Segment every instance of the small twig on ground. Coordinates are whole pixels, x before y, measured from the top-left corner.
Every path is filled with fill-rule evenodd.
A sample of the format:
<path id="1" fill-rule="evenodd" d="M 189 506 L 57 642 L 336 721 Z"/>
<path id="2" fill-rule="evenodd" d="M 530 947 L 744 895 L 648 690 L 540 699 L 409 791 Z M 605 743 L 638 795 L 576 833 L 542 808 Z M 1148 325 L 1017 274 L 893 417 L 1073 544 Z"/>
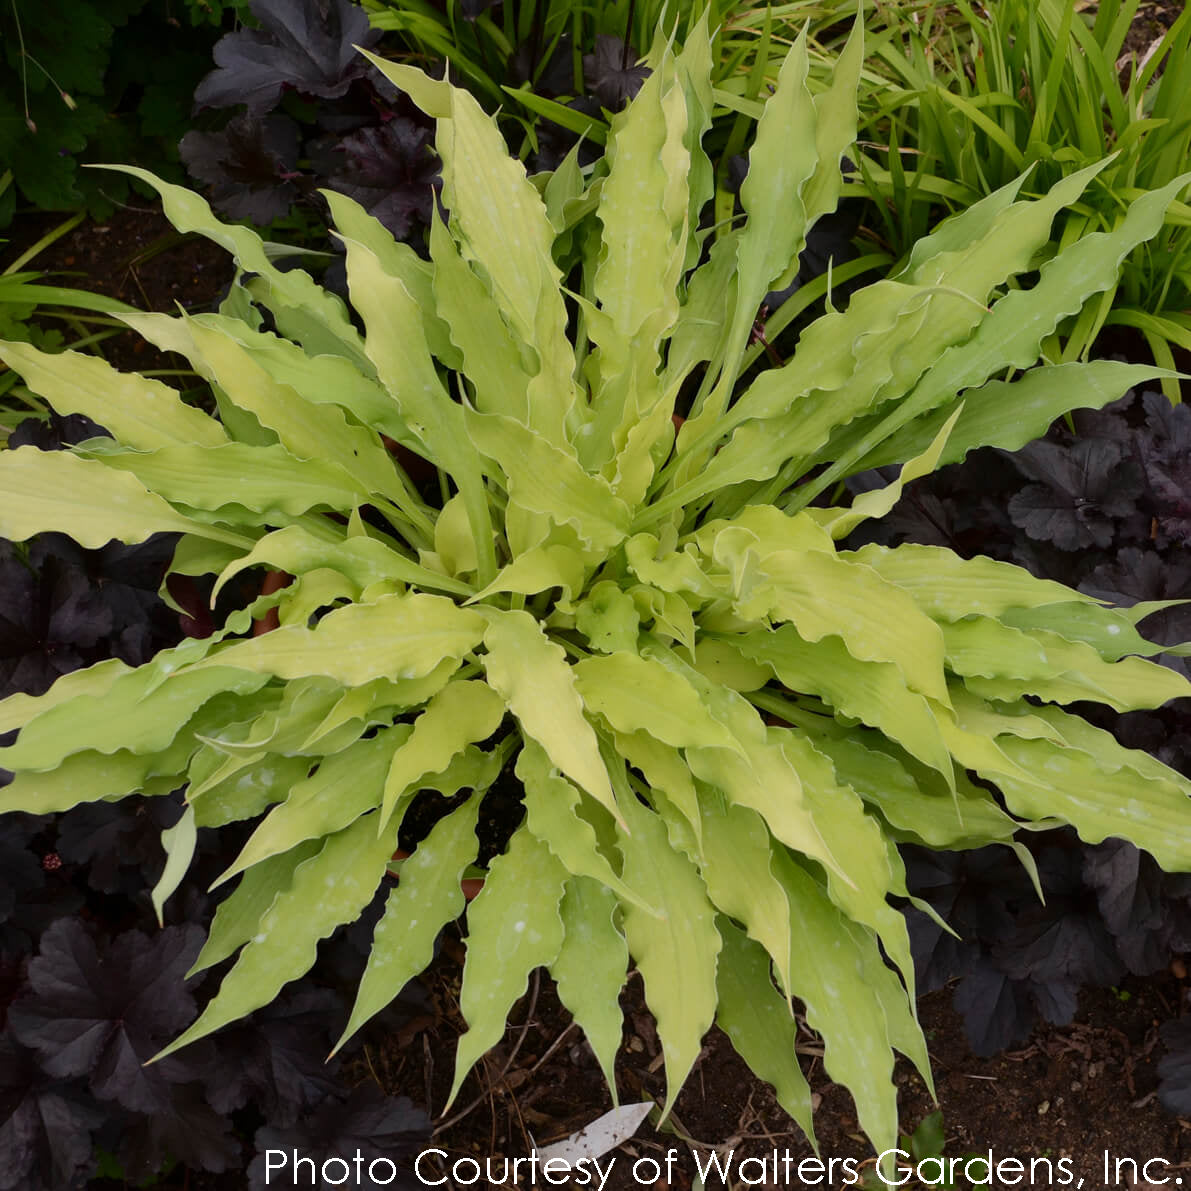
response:
<path id="1" fill-rule="evenodd" d="M 530 1076 L 535 1074 L 560 1046 L 565 1039 L 576 1027 L 576 1023 L 572 1020 L 564 1029 L 550 1046 L 529 1071 Z"/>
<path id="2" fill-rule="evenodd" d="M 436 1137 L 449 1128 L 465 1118 L 486 1099 L 493 1099 L 493 1089 L 496 1083 L 500 1083 L 510 1070 L 533 1022 L 540 988 L 540 973 L 535 971 L 525 1023 L 521 1028 L 517 1039 L 508 1058 L 495 1081 L 488 1077 L 486 1088 L 468 1106 L 437 1126 L 433 1132 L 432 1137 Z M 495 1106 L 493 1112 L 493 1127 L 495 1127 Z M 485 1073 L 487 1077 L 487 1064 L 485 1059 Z"/>

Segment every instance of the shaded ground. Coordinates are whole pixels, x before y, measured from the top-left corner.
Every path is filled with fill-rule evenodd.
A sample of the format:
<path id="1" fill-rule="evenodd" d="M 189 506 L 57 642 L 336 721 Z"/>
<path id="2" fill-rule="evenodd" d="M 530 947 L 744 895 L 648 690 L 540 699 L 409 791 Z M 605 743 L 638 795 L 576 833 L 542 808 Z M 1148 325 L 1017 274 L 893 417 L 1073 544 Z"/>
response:
<path id="1" fill-rule="evenodd" d="M 1122 57 L 1135 54 L 1139 60 L 1144 61 L 1147 55 L 1160 41 L 1170 27 L 1185 10 L 1184 0 L 1142 0 L 1122 47 Z"/>
<path id="2" fill-rule="evenodd" d="M 47 274 L 38 283 L 74 288 L 104 294 L 141 309 L 172 312 L 179 303 L 190 313 L 211 309 L 234 274 L 230 254 L 199 236 L 180 236 L 160 211 L 160 206 L 144 199 L 145 205 L 119 209 L 108 219 L 97 223 L 88 219 L 49 246 L 23 267 Z M 164 357 L 132 332 L 124 332 L 103 341 L 99 349 L 107 360 L 124 371 L 185 367 L 185 361 L 175 356 Z M 22 218 L 0 235 L 11 242 L 0 245 L 0 271 L 32 244 L 63 222 L 63 214 L 46 214 Z M 63 328 L 68 344 L 78 336 L 47 310 L 43 324 Z"/>
<path id="3" fill-rule="evenodd" d="M 1191 1171 L 1191 1124 L 1163 1111 L 1156 1099 L 1157 1026 L 1177 1013 L 1186 984 L 1167 974 L 1118 989 L 1086 992 L 1075 1024 L 1037 1030 L 1027 1046 L 988 1060 L 971 1055 L 947 991 L 921 999 L 920 1012 L 931 1055 L 950 1157 L 993 1150 L 995 1158 L 1068 1158 L 1072 1174 L 1089 1189 L 1129 1184 L 1127 1164 L 1118 1179 L 1103 1179 L 1103 1151 L 1116 1158 L 1165 1159 L 1171 1181 Z M 593 1055 L 542 977 L 519 1003 L 503 1040 L 466 1081 L 455 1106 L 438 1124 L 434 1143 L 456 1157 L 520 1156 L 582 1128 L 612 1105 Z M 612 1191 L 636 1187 L 632 1163 L 679 1149 L 674 1187 L 690 1188 L 695 1169 L 690 1150 L 759 1157 L 788 1153 L 797 1161 L 815 1152 L 777 1104 L 769 1087 L 752 1076 L 724 1036 L 714 1030 L 671 1115 L 672 1133 L 658 1133 L 646 1125 L 621 1149 L 607 1186 Z M 428 976 L 443 1016 L 437 1025 L 419 1037 L 371 1048 L 356 1070 L 360 1078 L 377 1078 L 387 1091 L 431 1101 L 432 1112 L 440 1113 L 452 1079 L 454 1043 L 463 1026 L 457 1008 L 457 943 L 447 946 Z M 804 1031 L 799 1046 L 814 1096 L 820 1155 L 871 1164 L 873 1151 L 862 1138 L 850 1097 L 824 1075 L 817 1040 Z M 617 1071 L 622 1103 L 665 1098 L 660 1048 L 651 1018 L 641 1009 L 639 980 L 633 976 L 621 1000 L 626 1014 L 625 1041 Z M 921 1080 L 905 1063 L 894 1074 L 900 1095 L 902 1129 L 910 1133 L 935 1107 Z M 1054 1166 L 1054 1186 L 1062 1182 L 1063 1170 Z M 761 1186 L 800 1185 L 780 1179 Z M 839 1177 L 821 1186 L 844 1185 Z M 638 1175 L 653 1174 L 645 1163 Z"/>

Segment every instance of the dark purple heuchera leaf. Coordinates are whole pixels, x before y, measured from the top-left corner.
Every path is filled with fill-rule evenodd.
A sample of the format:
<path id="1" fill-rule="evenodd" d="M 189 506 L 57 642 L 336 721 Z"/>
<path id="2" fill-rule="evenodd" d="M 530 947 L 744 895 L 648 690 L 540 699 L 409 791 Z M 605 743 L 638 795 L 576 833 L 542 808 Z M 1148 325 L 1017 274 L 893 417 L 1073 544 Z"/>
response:
<path id="1" fill-rule="evenodd" d="M 1071 831 L 1061 831 L 1031 842 L 1046 903 L 1040 903 L 1024 869 L 1008 849 L 990 847 L 963 853 L 934 853 L 916 848 L 904 848 L 909 891 L 928 900 L 962 938 L 962 944 L 951 938 L 923 914 L 907 910 L 907 919 L 920 985 L 924 990 L 940 987 L 954 977 L 963 977 L 953 998 L 974 1053 L 987 1055 L 1027 1036 L 1037 1012 L 1054 1024 L 1065 1024 L 1075 1015 L 1077 990 L 1085 984 L 1112 984 L 1125 970 L 1116 940 L 1099 914 L 1095 889 L 1085 883 L 1082 872 L 1083 851 Z"/>
<path id="2" fill-rule="evenodd" d="M 583 70 L 586 87 L 606 110 L 617 111 L 636 95 L 650 72 L 647 66 L 637 64 L 639 55 L 618 36 L 602 34 L 597 36 L 594 52 L 583 57 Z"/>
<path id="3" fill-rule="evenodd" d="M 1173 708 L 1165 708 L 1152 711 L 1140 711 L 1117 714 L 1101 708 L 1080 712 L 1099 726 L 1111 731 L 1120 743 L 1128 748 L 1144 750 L 1185 776 L 1191 776 L 1191 740 L 1183 726 L 1183 713 Z"/>
<path id="4" fill-rule="evenodd" d="M 1125 606 L 1152 600 L 1177 600 L 1191 598 L 1191 552 L 1176 549 L 1164 557 L 1156 551 L 1126 547 L 1121 549 L 1115 561 L 1102 563 L 1091 572 L 1079 588 L 1086 593 Z M 1171 644 L 1191 638 L 1191 607 L 1184 605 L 1154 613 L 1139 624 L 1140 631 L 1152 640 Z"/>
<path id="5" fill-rule="evenodd" d="M 83 903 L 82 896 L 72 883 L 56 851 L 47 851 L 44 842 L 36 838 L 50 825 L 49 817 L 10 812 L 3 816 L 0 843 L 0 1030 L 4 1025 L 8 1005 L 23 979 L 20 962 L 33 948 L 33 942 L 56 918 L 75 913 Z"/>
<path id="6" fill-rule="evenodd" d="M 1011 494 L 1021 487 L 1021 477 L 1016 468 L 997 451 L 983 449 L 970 453 L 962 465 L 944 469 L 907 485 L 900 500 L 886 517 L 864 521 L 847 541 L 850 547 L 872 542 L 892 546 L 906 541 L 944 546 L 967 558 L 979 553 L 1008 562 L 1014 539 L 1019 536 L 1005 509 Z M 894 466 L 867 471 L 848 478 L 846 485 L 853 494 L 886 486 L 895 480 L 901 468 Z"/>
<path id="7" fill-rule="evenodd" d="M 532 172 L 542 172 L 556 170 L 579 139 L 571 130 L 551 121 L 543 120 L 534 127 L 539 149 L 532 157 Z M 601 103 L 591 96 L 580 96 L 566 102 L 565 106 L 588 117 L 600 117 Z M 585 139 L 580 146 L 578 154 L 578 164 L 583 167 L 590 165 L 600 157 L 602 149 L 589 139 Z"/>
<path id="8" fill-rule="evenodd" d="M 1143 398 L 1148 435 L 1142 438 L 1141 451 L 1146 464 L 1146 474 L 1155 505 L 1155 541 L 1160 548 L 1173 543 L 1191 546 L 1191 412 L 1184 405 L 1172 406 L 1162 393 L 1146 393 Z"/>
<path id="9" fill-rule="evenodd" d="M 0 1036 L 0 1191 L 70 1191 L 81 1186 L 90 1171 L 93 1148 L 91 1132 L 100 1122 L 104 1115 L 80 1083 L 53 1080 L 37 1064 L 32 1054 L 8 1036 Z"/>
<path id="10" fill-rule="evenodd" d="M 370 1191 L 382 1188 L 416 1188 L 420 1185 L 411 1172 L 413 1157 L 429 1143 L 430 1125 L 429 1117 L 406 1098 L 384 1097 L 372 1083 L 355 1088 L 345 1100 L 330 1098 L 293 1128 L 263 1127 L 255 1135 L 257 1154 L 249 1168 L 249 1185 L 255 1191 L 265 1188 L 315 1188 L 326 1191 L 345 1184 L 343 1161 L 351 1161 L 351 1185 Z M 296 1167 L 294 1156 L 311 1160 Z M 359 1153 L 361 1161 L 357 1180 L 355 1156 Z"/>
<path id="11" fill-rule="evenodd" d="M 1033 999 L 1035 1007 L 1044 1020 L 1054 1025 L 1061 1026 L 1070 1024 L 1077 1012 L 1078 1004 L 1079 983 L 1073 979 L 1059 979 L 1043 982 L 1028 979 L 1020 983 Z"/>
<path id="12" fill-rule="evenodd" d="M 1126 939 L 1136 938 L 1138 943 L 1130 946 L 1131 952 L 1140 958 L 1139 943 L 1161 927 L 1165 914 L 1162 899 L 1162 872 L 1153 859 L 1128 841 L 1111 839 L 1086 850 L 1083 861 L 1083 878 L 1096 893 L 1099 910 L 1109 931 L 1116 937 L 1118 950 Z M 1159 948 L 1152 964 L 1140 969 L 1131 963 L 1130 968 L 1140 976 L 1156 970 L 1165 962 Z"/>
<path id="13" fill-rule="evenodd" d="M 225 107 L 245 103 L 251 113 L 261 115 L 277 105 L 283 88 L 288 86 L 304 94 L 325 98 L 343 97 L 353 81 L 372 69 L 354 47 L 372 48 L 380 37 L 380 31 L 371 29 L 365 9 L 349 0 L 254 0 L 250 8 L 262 27 L 258 30 L 242 30 L 226 35 L 217 42 L 213 54 L 218 67 L 201 81 L 195 93 L 196 107 Z"/>
<path id="14" fill-rule="evenodd" d="M 116 803 L 97 802 L 81 804 L 60 816 L 58 833 L 58 850 L 64 860 L 87 866 L 87 879 L 92 888 L 105 893 L 115 893 L 122 887 L 122 870 L 134 869 L 130 893 L 155 880 L 164 863 L 160 832 L 175 825 L 182 812 L 181 797 L 175 793 L 173 797 L 132 798 Z"/>
<path id="15" fill-rule="evenodd" d="M 246 112 L 232 118 L 222 131 L 213 133 L 190 131 L 181 140 L 178 151 L 192 176 L 212 187 L 212 201 L 217 208 L 234 219 L 248 219 L 261 226 L 284 216 L 302 192 L 295 180 L 301 139 L 298 125 L 286 116 L 273 114 L 258 118 Z"/>
<path id="16" fill-rule="evenodd" d="M 566 95 L 573 95 L 575 88 L 572 52 L 572 39 L 570 34 L 564 34 L 557 41 L 549 59 L 544 63 L 535 57 L 536 47 L 528 41 L 520 43 L 508 61 L 507 70 L 508 85 L 516 89 L 527 82 L 537 94 L 550 98 Z M 598 108 L 589 114 L 598 115 Z"/>
<path id="17" fill-rule="evenodd" d="M 337 1089 L 336 1066 L 325 1061 L 334 1040 L 329 1035 L 329 1025 L 341 1019 L 344 1007 L 332 991 L 301 985 L 296 993 L 278 998 L 267 1007 L 221 1030 L 211 1067 L 204 1073 L 208 1101 L 216 1111 L 227 1114 L 251 1103 L 274 1126 L 284 1128 L 294 1124 L 300 1114 Z"/>
<path id="18" fill-rule="evenodd" d="M 31 815 L 6 815 L 3 821 L 3 833 L 0 837 L 0 954 L 28 951 L 29 937 L 21 928 L 22 924 L 18 911 L 35 892 L 45 885 L 46 874 L 42 864 L 30 847 L 30 841 L 40 825 Z M 4 998 L 0 997 L 0 1008 Z"/>
<path id="19" fill-rule="evenodd" d="M 192 1059 L 174 1055 L 147 1068 L 143 1065 L 193 1017 L 195 1005 L 184 976 L 202 946 L 203 931 L 195 926 L 165 928 L 152 937 L 132 930 L 98 944 L 78 919 L 59 919 L 42 936 L 39 955 L 29 963 L 28 976 L 31 991 L 15 1001 L 9 1012 L 9 1028 L 18 1042 L 36 1051 L 47 1074 L 61 1078 L 87 1077 L 92 1093 L 101 1100 L 114 1100 L 130 1110 L 149 1113 L 165 1111 L 171 1101 L 170 1083 L 191 1077 Z"/>
<path id="20" fill-rule="evenodd" d="M 127 1178 L 138 1183 L 151 1178 L 169 1162 L 176 1161 L 192 1169 L 222 1172 L 241 1165 L 241 1148 L 232 1131 L 232 1122 L 211 1108 L 196 1084 L 166 1087 L 166 1097 L 158 1103 L 150 1114 L 112 1116 L 97 1137 L 101 1145 L 115 1154 Z"/>
<path id="21" fill-rule="evenodd" d="M 30 445 L 44 451 L 58 450 L 68 445 L 75 445 L 91 438 L 107 436 L 107 432 L 91 419 L 79 414 L 60 416 L 51 411 L 49 419 L 27 418 L 20 422 L 9 437 L 9 446 L 13 448 Z"/>
<path id="22" fill-rule="evenodd" d="M 39 573 L 21 560 L 11 542 L 0 542 L 0 696 L 19 691 L 40 695 L 61 675 L 85 664 L 85 651 L 111 632 L 114 624 L 110 610 L 79 569 L 56 559 L 44 559 Z"/>
<path id="23" fill-rule="evenodd" d="M 1014 936 L 994 951 L 996 961 L 1010 977 L 1074 991 L 1085 985 L 1107 986 L 1116 983 L 1125 971 L 1112 938 L 1093 904 L 1080 911 L 1056 898 L 1047 890 L 1048 903 L 1024 918 Z M 1067 1024 L 1070 1014 L 1062 1020 L 1049 1019 L 1055 1024 Z M 1072 1015 L 1074 1011 L 1074 999 L 1068 998 Z"/>
<path id="24" fill-rule="evenodd" d="M 1191 948 L 1191 874 L 1163 872 L 1152 858 L 1125 841 L 1111 839 L 1086 850 L 1083 867 L 1084 879 L 1096 892 L 1101 913 L 1114 940 L 1118 953 L 1132 973 L 1147 975 L 1166 967 L 1171 953 Z"/>
<path id="25" fill-rule="evenodd" d="M 431 136 L 429 129 L 399 115 L 379 126 L 362 129 L 345 138 L 340 145 L 343 157 L 340 169 L 330 178 L 330 186 L 359 202 L 399 240 L 407 239 L 414 227 L 428 224 L 435 192 L 441 185 L 439 163 L 430 150 Z"/>
<path id="26" fill-rule="evenodd" d="M 1067 832 L 1053 836 L 1057 843 L 1035 848 L 1035 858 L 1046 903 L 1041 905 L 1035 897 L 1016 917 L 1013 931 L 996 942 L 992 950 L 997 963 L 1012 978 L 1074 990 L 1086 984 L 1113 985 L 1125 971 L 1092 892 L 1084 884 L 1082 866 L 1083 850 Z M 1060 999 L 1074 1007 L 1073 998 L 1060 995 Z"/>
<path id="27" fill-rule="evenodd" d="M 1158 1092 L 1160 1101 L 1167 1110 L 1179 1117 L 1191 1117 L 1191 1015 L 1165 1023 L 1161 1028 L 1160 1035 L 1167 1052 L 1159 1062 L 1157 1070 L 1160 1081 Z"/>
<path id="28" fill-rule="evenodd" d="M 1035 1023 L 1032 998 L 1022 983 L 1011 979 L 986 956 L 974 963 L 957 986 L 954 996 L 955 1009 L 963 1016 L 966 1035 L 973 1053 L 982 1057 L 990 1056 L 1028 1037 Z"/>
<path id="29" fill-rule="evenodd" d="M 1094 545 L 1105 549 L 1113 540 L 1116 531 L 1115 520 L 1130 516 L 1141 493 L 1141 473 L 1133 459 L 1123 459 L 1121 447 L 1110 441 L 1097 439 L 1078 441 L 1069 448 L 1046 442 L 1033 442 L 1012 457 L 1024 474 L 1038 481 L 1023 488 L 1009 501 L 1009 512 L 1013 522 L 1033 538 L 1052 542 L 1063 550 L 1081 550 Z"/>

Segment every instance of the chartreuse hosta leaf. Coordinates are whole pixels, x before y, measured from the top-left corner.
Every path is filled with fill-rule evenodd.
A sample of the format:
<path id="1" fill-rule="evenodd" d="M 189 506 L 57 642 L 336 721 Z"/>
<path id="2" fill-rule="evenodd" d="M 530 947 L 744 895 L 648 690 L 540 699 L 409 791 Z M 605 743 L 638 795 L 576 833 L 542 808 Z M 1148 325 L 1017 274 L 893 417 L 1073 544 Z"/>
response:
<path id="1" fill-rule="evenodd" d="M 598 880 L 580 875 L 569 878 L 559 907 L 564 931 L 562 946 L 548 968 L 556 981 L 559 997 L 586 1035 L 611 1091 L 614 1104 L 618 1103 L 614 1072 L 614 1061 L 622 1040 L 623 1020 L 618 999 L 629 963 L 628 945 L 617 924 L 619 909 L 617 897 L 612 888 Z M 598 955 L 603 962 L 592 965 L 591 958 Z"/>
<path id="2" fill-rule="evenodd" d="M 316 854 L 295 867 L 289 888 L 280 890 L 257 924 L 258 932 L 250 937 L 216 995 L 193 1025 L 155 1057 L 159 1058 L 271 1002 L 284 984 L 305 974 L 314 963 L 318 943 L 342 924 L 354 921 L 372 898 L 395 848 L 396 831 L 378 834 L 371 815 L 328 837 Z"/>
<path id="3" fill-rule="evenodd" d="M 714 924 L 715 911 L 697 867 L 682 851 L 669 846 L 666 829 L 659 818 L 639 803 L 629 789 L 624 769 L 615 770 L 627 831 L 621 831 L 619 839 L 624 858 L 624 879 L 661 912 L 653 914 L 632 904 L 623 905 L 623 922 L 628 945 L 644 981 L 646 998 L 656 1018 L 664 1057 L 669 1093 L 664 1113 L 668 1113 L 678 1089 L 697 1059 L 703 1036 L 712 1023 L 716 1004 L 715 967 L 721 941 Z"/>
<path id="4" fill-rule="evenodd" d="M 169 445 L 194 445 L 213 446 L 227 441 L 227 434 L 220 423 L 194 407 L 184 405 L 177 392 L 161 382 L 134 374 L 120 373 L 100 357 L 72 351 L 45 353 L 26 343 L 0 342 L 0 359 L 23 375 L 27 384 L 63 415 L 79 413 L 92 419 L 129 446 L 142 451 Z"/>
<path id="5" fill-rule="evenodd" d="M 743 219 L 706 226 L 715 174 L 702 142 L 714 115 L 709 17 L 678 47 L 659 35 L 639 98 L 613 118 L 604 159 L 531 180 L 473 98 L 404 64 L 376 63 L 436 124 L 444 194 L 423 255 L 343 195 L 326 195 L 345 252 L 350 308 L 245 228 L 221 224 L 202 199 L 141 172 L 176 223 L 228 247 L 241 277 L 219 314 L 127 316 L 148 341 L 185 355 L 212 392 L 199 403 L 91 357 L 0 343 L 0 356 L 60 413 L 84 412 L 111 433 L 67 450 L 0 452 L 0 536 L 66 532 L 85 547 L 180 534 L 170 576 L 197 578 L 219 595 L 260 582 L 267 594 L 137 669 L 111 660 L 0 704 L 0 766 L 14 770 L 0 808 L 47 813 L 89 801 L 188 788 L 185 816 L 168 834 L 158 906 L 179 881 L 197 830 L 249 821 L 198 970 L 238 955 L 218 994 L 171 1050 L 261 1006 L 313 962 L 319 940 L 359 915 L 388 871 L 404 811 L 419 792 L 452 801 L 400 867 L 344 1037 L 352 1035 L 429 962 L 438 930 L 466 910 L 459 877 L 480 855 L 493 857 L 469 918 L 454 1096 L 538 968 L 547 969 L 612 1083 L 621 1028 L 618 993 L 634 963 L 659 1026 L 671 1104 L 716 1019 L 809 1134 L 809 1096 L 794 1053 L 796 1012 L 824 1036 L 826 1071 L 852 1091 L 861 1125 L 881 1149 L 896 1144 L 895 1050 L 927 1066 L 914 1008 L 899 842 L 938 848 L 1019 845 L 1014 833 L 1072 823 L 1085 839 L 1128 838 L 1170 869 L 1191 869 L 1191 783 L 1063 708 L 1090 700 L 1120 709 L 1156 706 L 1189 690 L 1136 628 L 1153 604 L 1122 610 L 1004 563 L 924 546 L 847 548 L 846 535 L 865 518 L 884 516 L 908 481 L 982 444 L 1017 447 L 1074 407 L 1103 404 L 1156 372 L 1105 361 L 1031 367 L 1057 326 L 1116 285 L 1121 258 L 1156 232 L 1189 179 L 1135 197 L 1114 229 L 1051 240 L 1051 222 L 1093 183 L 1100 161 L 1032 196 L 1020 178 L 933 229 L 898 270 L 817 317 L 803 296 L 797 347 L 779 368 L 748 342 L 766 294 L 791 280 L 809 229 L 836 204 L 855 132 L 864 29 L 858 22 L 830 77 L 808 86 L 806 36 L 791 49 L 761 113 L 741 194 Z M 836 509 L 811 500 L 857 469 L 904 463 L 896 482 Z M 479 800 L 498 781 L 523 788 L 524 822 L 488 824 Z"/>
<path id="6" fill-rule="evenodd" d="M 481 797 L 473 795 L 457 811 L 441 820 L 402 866 L 398 886 L 389 893 L 383 915 L 375 929 L 372 946 L 349 1022 L 334 1049 L 338 1050 L 367 1020 L 386 1007 L 414 977 L 421 973 L 433 958 L 435 941 L 442 927 L 459 917 L 465 902 L 460 882 L 464 869 L 475 860 L 478 846 L 475 831 Z"/>
<path id="7" fill-rule="evenodd" d="M 795 1049 L 797 1025 L 784 996 L 773 985 L 769 952 L 738 929 L 729 919 L 721 916 L 716 923 L 723 944 L 717 965 L 717 997 L 716 1022 L 752 1069 L 771 1084 L 779 1103 L 814 1144 L 812 1098 L 810 1087 L 797 1064 L 789 1060 Z M 792 987 L 788 979 L 781 981 L 784 988 Z"/>
<path id="8" fill-rule="evenodd" d="M 469 1030 L 459 1039 L 454 1080 L 449 1099 L 453 1100 L 472 1065 L 503 1035 L 506 1017 L 516 999 L 524 992 L 529 974 L 537 967 L 554 964 L 563 943 L 563 924 L 559 909 L 568 872 L 542 842 L 523 827 L 512 835 L 507 851 L 490 864 L 489 874 L 467 917 L 471 933 L 459 1002 Z"/>

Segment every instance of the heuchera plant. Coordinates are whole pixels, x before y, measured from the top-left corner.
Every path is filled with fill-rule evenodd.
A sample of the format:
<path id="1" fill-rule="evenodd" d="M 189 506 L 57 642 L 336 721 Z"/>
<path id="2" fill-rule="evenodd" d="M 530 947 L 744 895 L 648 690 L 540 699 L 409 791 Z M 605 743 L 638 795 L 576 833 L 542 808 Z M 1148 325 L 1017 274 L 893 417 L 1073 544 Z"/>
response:
<path id="1" fill-rule="evenodd" d="M 1013 382 L 988 378 L 1030 365 L 1056 324 L 1113 283 L 1121 256 L 1154 232 L 1187 177 L 1139 198 L 1115 230 L 1083 236 L 1040 264 L 1052 222 L 1099 170 L 1095 165 L 1027 201 L 1018 180 L 950 220 L 916 246 L 904 268 L 811 323 L 785 366 L 754 370 L 753 323 L 763 296 L 789 282 L 810 226 L 837 205 L 841 158 L 854 139 L 862 35 L 857 27 L 825 91 L 809 92 L 805 35 L 790 52 L 756 130 L 738 227 L 698 228 L 714 179 L 700 142 L 711 121 L 710 46 L 704 23 L 679 53 L 659 40 L 640 96 L 615 119 L 606 157 L 586 175 L 572 156 L 552 175 L 528 178 L 472 97 L 411 68 L 376 62 L 436 122 L 447 222 L 435 219 L 425 262 L 346 197 L 329 194 L 360 326 L 301 270 L 280 271 L 250 230 L 220 224 L 196 195 L 156 181 L 172 221 L 227 245 L 244 272 L 220 315 L 127 317 L 149 340 L 185 354 L 211 384 L 218 416 L 183 404 L 171 389 L 82 355 L 3 345 L 2 356 L 61 413 L 83 412 L 112 432 L 64 452 L 8 451 L 0 458 L 0 532 L 14 538 L 60 529 L 86 545 L 179 532 L 172 572 L 229 579 L 255 567 L 287 578 L 214 631 L 133 668 L 115 659 L 62 677 L 41 697 L 15 695 L 0 705 L 0 730 L 20 729 L 0 761 L 16 775 L 0 806 L 37 812 L 188 784 L 186 815 L 169 833 L 158 902 L 182 880 L 198 827 L 262 817 L 225 878 L 239 883 L 218 911 L 196 970 L 238 954 L 217 995 L 163 1056 L 261 1007 L 312 964 L 318 940 L 359 915 L 390 867 L 401 819 L 419 790 L 439 790 L 446 812 L 400 868 L 343 1038 L 349 1037 L 429 962 L 436 933 L 465 909 L 460 878 L 476 856 L 479 802 L 504 770 L 524 786 L 524 812 L 469 908 L 454 1096 L 537 968 L 547 967 L 611 1081 L 621 1028 L 617 994 L 635 962 L 662 1041 L 671 1104 L 716 1021 L 809 1135 L 812 1099 L 795 1057 L 794 998 L 824 1038 L 826 1071 L 852 1091 L 863 1128 L 881 1148 L 896 1144 L 895 1048 L 929 1077 L 906 926 L 889 898 L 906 894 L 898 840 L 944 849 L 1013 842 L 1016 831 L 1072 823 L 1086 840 L 1127 837 L 1169 869 L 1191 868 L 1187 780 L 1059 706 L 1080 699 L 1135 709 L 1191 693 L 1186 679 L 1139 656 L 1159 651 L 1135 631 L 1138 617 L 1004 563 L 916 545 L 839 550 L 836 539 L 892 506 L 903 483 L 983 442 L 1016 448 L 1072 406 L 1104 403 L 1158 370 L 1105 362 L 1040 367 Z M 843 508 L 812 507 L 812 498 L 853 471 L 904 462 L 898 481 Z M 250 635 L 270 607 L 281 627 Z"/>

